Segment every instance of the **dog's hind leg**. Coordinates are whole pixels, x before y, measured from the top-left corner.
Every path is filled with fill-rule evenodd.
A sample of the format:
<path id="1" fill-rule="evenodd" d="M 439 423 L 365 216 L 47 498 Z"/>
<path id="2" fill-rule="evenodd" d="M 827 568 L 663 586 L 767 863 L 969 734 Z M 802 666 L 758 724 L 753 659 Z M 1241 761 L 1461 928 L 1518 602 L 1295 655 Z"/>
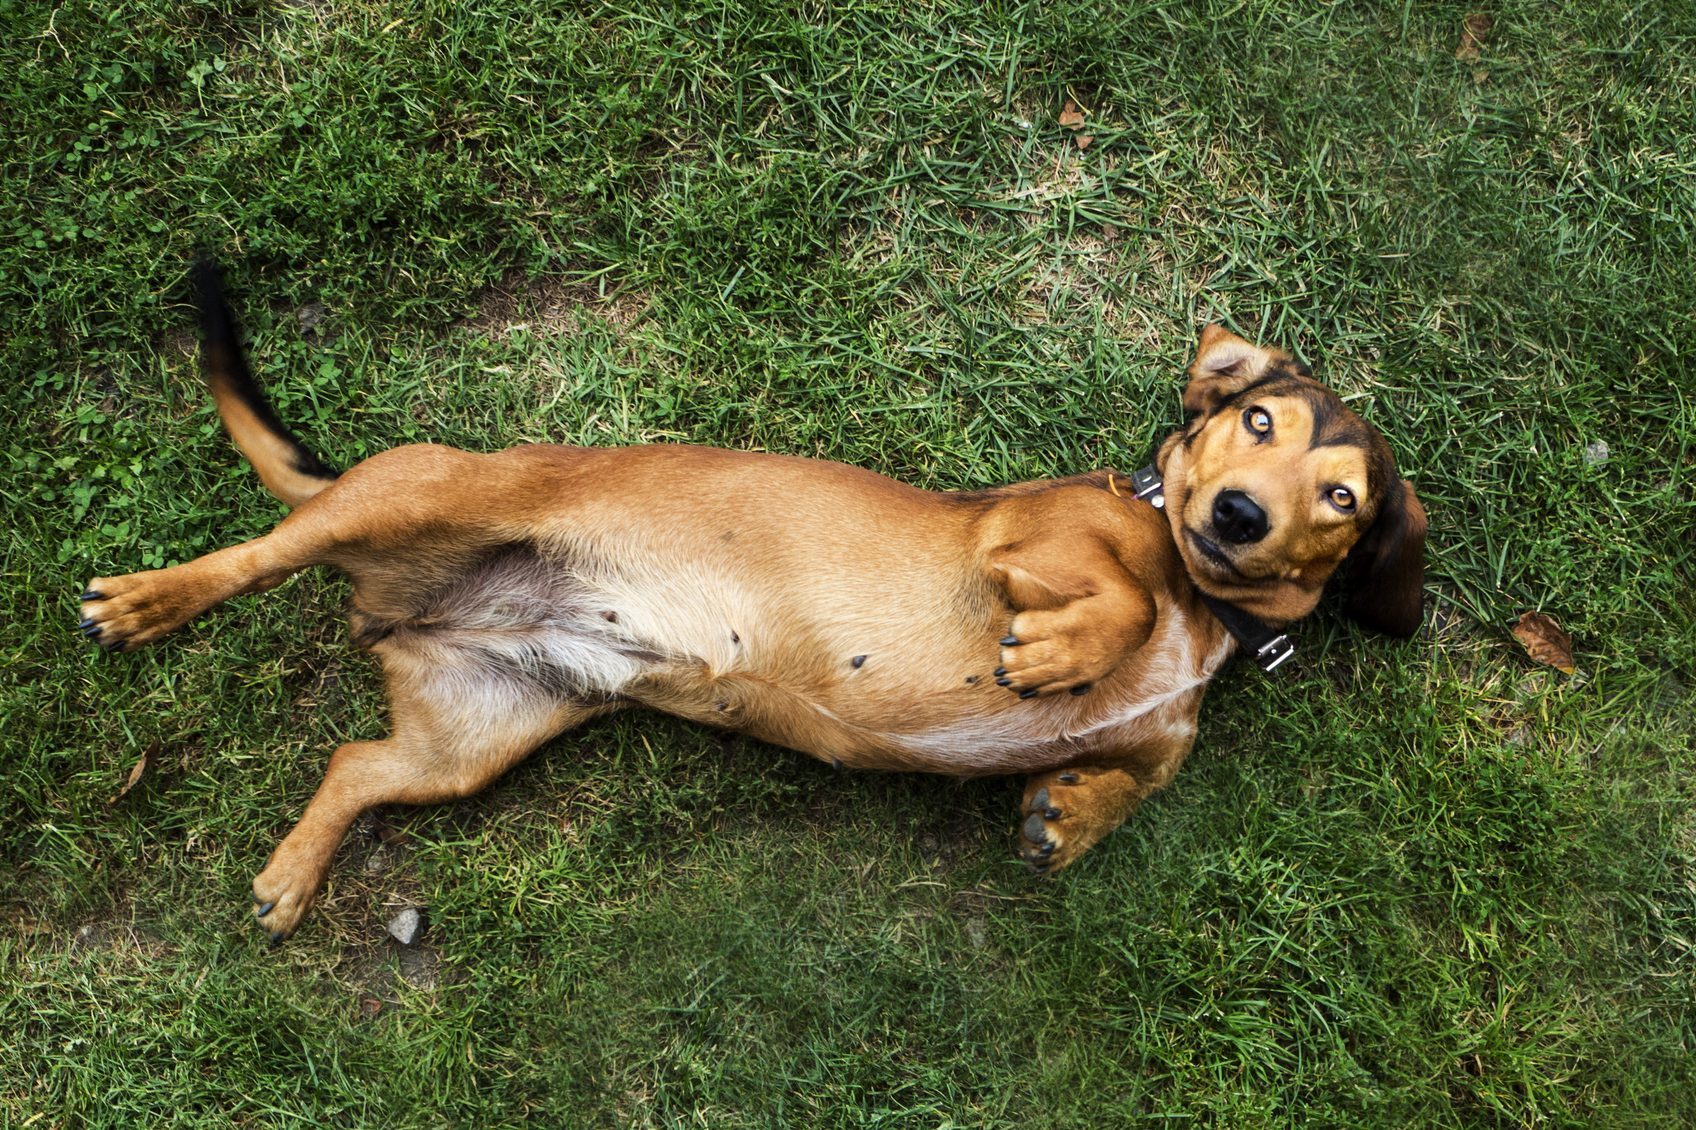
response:
<path id="1" fill-rule="evenodd" d="M 311 563 L 275 554 L 275 533 L 174 566 L 113 577 L 98 577 L 90 581 L 82 595 L 82 634 L 109 651 L 128 651 L 155 641 L 204 610 L 241 593 L 265 591 Z"/>
<path id="2" fill-rule="evenodd" d="M 479 456 L 443 447 L 417 445 L 384 451 L 351 469 L 330 487 L 306 501 L 266 535 L 172 567 L 91 580 L 82 596 L 82 633 L 109 650 L 132 650 L 162 637 L 196 615 L 235 595 L 268 590 L 307 566 L 329 563 L 352 574 L 358 586 L 378 595 L 399 587 L 413 595 L 437 573 L 445 575 L 481 545 L 502 536 L 489 531 L 500 523 L 501 486 L 514 480 L 501 456 Z M 470 512 L 485 516 L 483 523 L 455 518 Z M 480 507 L 467 506 L 465 495 L 475 493 Z"/>
<path id="3" fill-rule="evenodd" d="M 618 705 L 577 703 L 522 681 L 478 671 L 474 666 L 444 665 L 386 644 L 376 649 L 384 661 L 391 703 L 392 735 L 384 740 L 347 743 L 333 753 L 323 780 L 300 819 L 253 882 L 258 922 L 275 943 L 293 932 L 317 896 L 336 851 L 351 823 L 364 811 L 382 803 L 430 804 L 476 794 L 548 739 Z"/>

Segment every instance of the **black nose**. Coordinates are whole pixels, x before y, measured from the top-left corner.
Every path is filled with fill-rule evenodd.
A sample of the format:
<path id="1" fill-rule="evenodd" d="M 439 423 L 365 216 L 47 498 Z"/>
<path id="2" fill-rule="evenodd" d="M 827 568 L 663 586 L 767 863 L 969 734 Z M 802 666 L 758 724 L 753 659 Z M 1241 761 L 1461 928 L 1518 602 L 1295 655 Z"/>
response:
<path id="1" fill-rule="evenodd" d="M 1223 490 L 1216 496 L 1213 508 L 1213 524 L 1220 535 L 1227 541 L 1237 544 L 1246 544 L 1259 541 L 1266 536 L 1269 526 L 1267 515 L 1246 493 L 1236 490 Z"/>

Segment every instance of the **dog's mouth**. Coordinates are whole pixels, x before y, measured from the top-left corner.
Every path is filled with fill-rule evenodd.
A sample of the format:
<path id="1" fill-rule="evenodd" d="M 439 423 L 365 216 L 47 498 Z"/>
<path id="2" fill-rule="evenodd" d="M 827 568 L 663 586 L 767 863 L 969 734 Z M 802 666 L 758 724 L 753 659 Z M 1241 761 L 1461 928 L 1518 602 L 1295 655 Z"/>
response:
<path id="1" fill-rule="evenodd" d="M 1221 572 L 1232 577 L 1239 577 L 1243 575 L 1228 554 L 1216 543 L 1186 527 L 1185 533 L 1192 546 L 1206 562 L 1215 567 Z"/>

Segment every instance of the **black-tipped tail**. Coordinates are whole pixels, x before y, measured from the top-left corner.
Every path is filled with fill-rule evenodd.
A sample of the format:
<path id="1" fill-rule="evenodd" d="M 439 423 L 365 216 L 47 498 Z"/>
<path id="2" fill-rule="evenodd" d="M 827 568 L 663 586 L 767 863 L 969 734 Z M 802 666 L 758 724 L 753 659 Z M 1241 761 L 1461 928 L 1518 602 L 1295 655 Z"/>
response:
<path id="1" fill-rule="evenodd" d="M 297 505 L 331 484 L 338 475 L 295 438 L 278 416 L 254 379 L 241 346 L 236 325 L 227 304 L 219 270 L 211 257 L 202 255 L 193 266 L 193 280 L 202 328 L 201 364 L 224 423 L 236 445 L 254 467 L 269 490 L 291 506 Z"/>

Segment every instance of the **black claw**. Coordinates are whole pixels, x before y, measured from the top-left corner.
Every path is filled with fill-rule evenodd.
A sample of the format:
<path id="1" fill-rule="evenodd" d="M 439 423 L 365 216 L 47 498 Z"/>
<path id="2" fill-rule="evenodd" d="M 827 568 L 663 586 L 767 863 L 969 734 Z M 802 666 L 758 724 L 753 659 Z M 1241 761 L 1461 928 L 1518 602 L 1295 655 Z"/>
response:
<path id="1" fill-rule="evenodd" d="M 1005 647 L 1018 646 L 1020 642 L 1014 635 L 1008 635 L 999 641 L 1000 645 Z"/>
<path id="2" fill-rule="evenodd" d="M 272 948 L 278 947 L 284 939 L 284 934 L 280 931 L 276 931 L 269 934 L 269 943 Z"/>
<path id="3" fill-rule="evenodd" d="M 1091 684 L 1085 683 L 1071 688 L 1069 693 L 1074 696 L 1080 696 L 1088 693 L 1091 689 Z"/>
<path id="4" fill-rule="evenodd" d="M 1037 853 L 1044 858 L 1051 857 L 1057 846 L 1053 841 L 1048 841 L 1041 845 Z"/>
<path id="5" fill-rule="evenodd" d="M 101 600 L 106 599 L 105 594 L 95 590 L 87 590 L 80 594 L 79 600 L 84 602 L 88 601 Z"/>
<path id="6" fill-rule="evenodd" d="M 1046 864 L 1039 866 L 1033 866 L 1034 873 L 1039 876 L 1045 876 L 1051 869 L 1051 865 Z"/>
<path id="7" fill-rule="evenodd" d="M 1025 839 L 1033 843 L 1039 844 L 1046 841 L 1047 837 L 1044 822 L 1041 815 L 1033 812 L 1026 820 L 1023 825 L 1022 832 Z"/>
<path id="8" fill-rule="evenodd" d="M 93 639 L 101 634 L 103 629 L 100 625 L 85 621 L 81 626 L 83 635 L 87 638 Z"/>
<path id="9" fill-rule="evenodd" d="M 1005 667 L 998 667 L 993 671 L 993 675 L 997 677 L 1005 676 L 1007 672 Z"/>
<path id="10" fill-rule="evenodd" d="M 974 675 L 965 677 L 965 684 L 975 684 L 978 680 L 978 676 Z"/>
<path id="11" fill-rule="evenodd" d="M 851 661 L 852 666 L 856 668 L 862 667 L 868 657 L 865 655 L 859 655 L 854 657 Z"/>
<path id="12" fill-rule="evenodd" d="M 1011 680 L 1007 678 L 1003 677 L 995 680 L 997 685 L 1004 687 L 1008 687 L 1011 686 Z"/>
<path id="13" fill-rule="evenodd" d="M 1062 814 L 1061 810 L 1055 807 L 1050 806 L 1042 809 L 1042 816 L 1048 820 L 1058 820 Z"/>
<path id="14" fill-rule="evenodd" d="M 1022 699 L 1028 699 L 1036 696 L 1039 692 L 1035 689 L 1027 689 L 1019 692 L 1019 697 Z"/>
<path id="15" fill-rule="evenodd" d="M 1076 773 L 1069 772 L 1065 772 L 1058 775 L 1058 780 L 1063 783 L 1070 784 L 1075 784 L 1080 779 Z"/>
<path id="16" fill-rule="evenodd" d="M 257 908 L 255 913 L 256 917 L 263 918 L 276 906 L 274 901 L 264 903 Z"/>

